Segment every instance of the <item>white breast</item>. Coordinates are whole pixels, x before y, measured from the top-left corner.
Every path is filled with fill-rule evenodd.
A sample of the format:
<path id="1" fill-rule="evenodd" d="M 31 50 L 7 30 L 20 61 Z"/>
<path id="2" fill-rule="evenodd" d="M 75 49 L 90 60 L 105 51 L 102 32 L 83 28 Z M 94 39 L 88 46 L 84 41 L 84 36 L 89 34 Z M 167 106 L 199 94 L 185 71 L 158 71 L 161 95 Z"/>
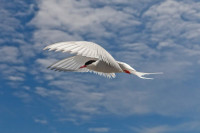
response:
<path id="1" fill-rule="evenodd" d="M 100 60 L 96 61 L 93 65 L 89 65 L 87 68 L 94 71 L 106 73 L 118 73 L 123 72 L 122 69 L 119 69 L 108 64 L 103 61 Z"/>

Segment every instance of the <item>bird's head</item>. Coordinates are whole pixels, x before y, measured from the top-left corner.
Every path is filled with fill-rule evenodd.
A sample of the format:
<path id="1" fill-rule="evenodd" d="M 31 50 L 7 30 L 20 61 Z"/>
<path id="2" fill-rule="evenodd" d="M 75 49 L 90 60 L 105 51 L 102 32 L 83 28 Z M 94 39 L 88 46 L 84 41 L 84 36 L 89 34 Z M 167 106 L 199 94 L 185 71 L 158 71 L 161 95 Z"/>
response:
<path id="1" fill-rule="evenodd" d="M 118 60 L 119 67 L 120 66 L 124 73 L 126 73 L 130 74 L 134 71 L 137 71 L 129 65 L 123 62 L 119 62 Z"/>
<path id="2" fill-rule="evenodd" d="M 90 60 L 88 61 L 82 66 L 79 68 L 84 68 L 92 65 L 97 61 L 95 60 Z"/>
<path id="3" fill-rule="evenodd" d="M 154 79 L 152 78 L 144 77 L 145 75 L 156 74 L 164 74 L 162 72 L 150 73 L 139 72 L 137 71 L 129 65 L 123 62 L 119 62 L 118 60 L 118 63 L 123 71 L 124 72 L 129 74 L 133 74 L 143 79 Z"/>

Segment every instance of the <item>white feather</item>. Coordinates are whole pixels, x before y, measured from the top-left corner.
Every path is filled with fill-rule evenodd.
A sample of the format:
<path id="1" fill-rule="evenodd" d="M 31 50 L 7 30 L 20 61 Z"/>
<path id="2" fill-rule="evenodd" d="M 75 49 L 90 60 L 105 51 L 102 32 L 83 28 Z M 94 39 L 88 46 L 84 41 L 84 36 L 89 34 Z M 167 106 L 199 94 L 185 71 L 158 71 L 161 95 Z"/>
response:
<path id="1" fill-rule="evenodd" d="M 48 46 L 44 48 L 44 50 L 48 49 L 51 50 L 67 52 L 72 52 L 70 53 L 75 54 L 92 58 L 96 58 L 103 61 L 112 66 L 116 68 L 117 69 L 121 69 L 117 62 L 115 60 L 105 49 L 100 46 L 96 44 L 91 42 L 81 41 L 77 41 L 73 42 L 62 42 L 53 44 Z M 80 49 L 86 49 L 84 50 L 78 51 L 77 48 L 80 47 Z"/>

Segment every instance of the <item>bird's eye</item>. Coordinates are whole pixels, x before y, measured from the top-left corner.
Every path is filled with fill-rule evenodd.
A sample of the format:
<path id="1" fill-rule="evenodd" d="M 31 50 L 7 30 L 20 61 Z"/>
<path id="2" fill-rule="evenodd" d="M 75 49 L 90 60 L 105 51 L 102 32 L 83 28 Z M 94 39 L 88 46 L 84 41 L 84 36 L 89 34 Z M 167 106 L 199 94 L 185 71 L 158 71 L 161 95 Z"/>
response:
<path id="1" fill-rule="evenodd" d="M 97 60 L 90 60 L 85 63 L 86 66 L 91 64 Z"/>

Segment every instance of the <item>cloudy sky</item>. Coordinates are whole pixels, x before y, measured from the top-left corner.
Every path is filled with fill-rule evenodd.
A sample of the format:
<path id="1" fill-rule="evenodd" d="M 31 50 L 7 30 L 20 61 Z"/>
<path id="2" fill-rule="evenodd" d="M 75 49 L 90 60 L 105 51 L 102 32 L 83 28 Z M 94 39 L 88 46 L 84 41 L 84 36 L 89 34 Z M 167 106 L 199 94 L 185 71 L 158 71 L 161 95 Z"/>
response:
<path id="1" fill-rule="evenodd" d="M 200 133 L 200 84 L 199 80 L 200 66 L 200 2 L 197 0 L 112 0 L 107 1 L 97 0 L 6 0 L 0 0 L 0 69 L 1 73 L 0 82 L 0 132 L 5 133 L 14 133 L 18 132 L 23 133 Z M 67 54 L 44 51 L 42 49 L 46 46 L 55 42 L 68 41 L 81 41 L 79 40 L 91 41 L 99 44 L 109 51 L 115 59 L 126 62 L 139 71 L 150 72 L 164 72 L 164 75 L 155 75 L 153 80 L 146 80 L 140 79 L 134 75 L 118 74 L 115 79 L 109 79 L 89 73 L 62 73 L 49 70 L 45 68 L 52 63 L 69 55 Z"/>

